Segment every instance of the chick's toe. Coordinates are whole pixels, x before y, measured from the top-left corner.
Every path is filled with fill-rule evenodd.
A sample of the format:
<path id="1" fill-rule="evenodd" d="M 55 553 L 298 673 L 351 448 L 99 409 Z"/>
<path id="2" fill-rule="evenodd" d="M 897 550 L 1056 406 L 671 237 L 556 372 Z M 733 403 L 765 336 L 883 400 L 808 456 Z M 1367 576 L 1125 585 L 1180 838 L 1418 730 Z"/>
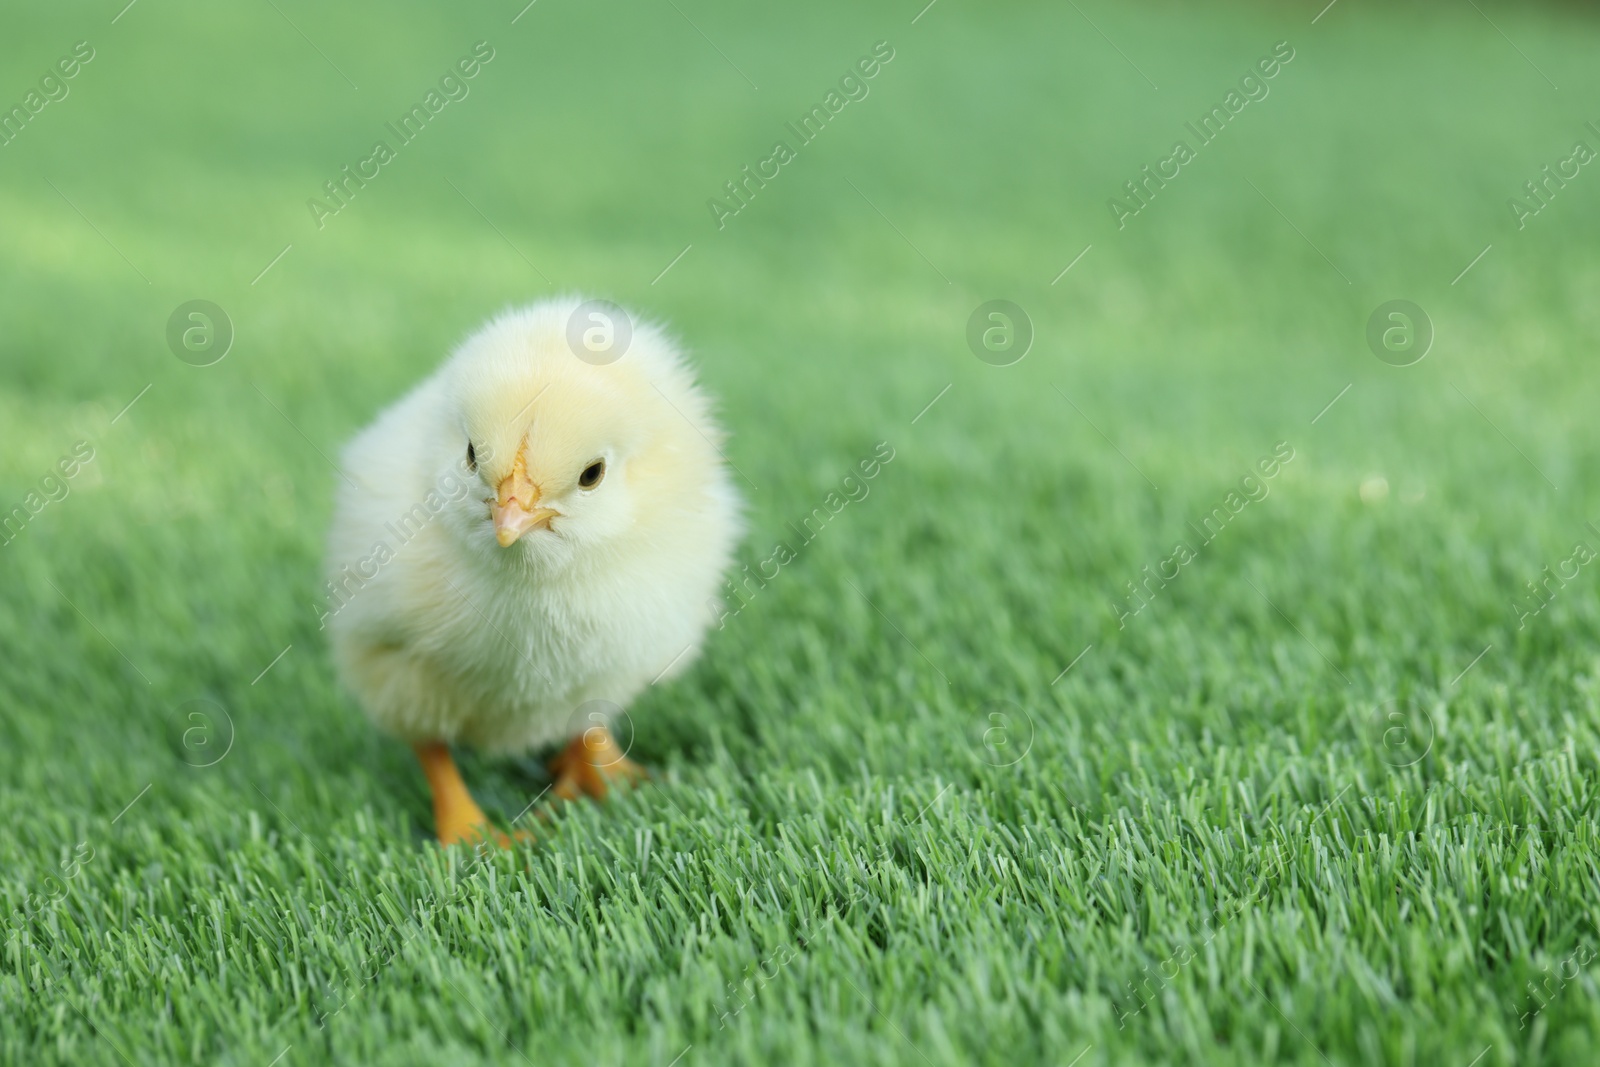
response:
<path id="1" fill-rule="evenodd" d="M 581 794 L 604 801 L 612 783 L 618 781 L 636 782 L 650 777 L 644 767 L 627 758 L 606 727 L 593 726 L 574 739 L 549 763 L 550 771 L 557 777 L 551 792 L 567 800 L 576 800 Z"/>

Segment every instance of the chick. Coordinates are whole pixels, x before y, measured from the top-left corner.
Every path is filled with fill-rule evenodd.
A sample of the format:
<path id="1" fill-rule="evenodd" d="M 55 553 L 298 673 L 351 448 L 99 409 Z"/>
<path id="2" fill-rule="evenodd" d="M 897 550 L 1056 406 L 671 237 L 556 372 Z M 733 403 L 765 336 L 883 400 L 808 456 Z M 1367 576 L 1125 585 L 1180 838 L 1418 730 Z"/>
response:
<path id="1" fill-rule="evenodd" d="M 681 354 L 656 326 L 638 322 L 611 335 L 612 351 L 596 354 L 585 347 L 595 326 L 573 319 L 594 306 L 570 297 L 501 314 L 462 344 L 438 371 L 383 413 L 345 447 L 328 557 L 329 591 L 336 605 L 327 620 L 335 666 L 374 724 L 412 744 L 432 790 L 438 838 L 445 845 L 484 836 L 504 844 L 462 782 L 447 746 L 460 741 L 491 754 L 512 754 L 557 741 L 569 742 L 551 765 L 558 796 L 605 796 L 608 779 L 641 774 L 615 744 L 598 709 L 623 710 L 647 685 L 682 671 L 696 656 L 715 613 L 715 595 L 741 529 L 741 506 L 720 450 L 723 434 Z"/>

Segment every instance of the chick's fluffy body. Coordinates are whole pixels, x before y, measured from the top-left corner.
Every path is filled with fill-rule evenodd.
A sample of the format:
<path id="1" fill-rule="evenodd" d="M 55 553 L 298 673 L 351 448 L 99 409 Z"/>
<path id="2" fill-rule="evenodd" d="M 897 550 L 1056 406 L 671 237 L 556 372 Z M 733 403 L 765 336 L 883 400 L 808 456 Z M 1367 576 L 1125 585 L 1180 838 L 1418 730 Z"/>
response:
<path id="1" fill-rule="evenodd" d="M 462 741 L 491 752 L 514 752 L 577 735 L 629 701 L 664 672 L 676 673 L 694 659 L 713 614 L 712 605 L 739 531 L 739 503 L 717 447 L 721 437 L 708 403 L 674 346 L 656 327 L 638 322 L 622 358 L 603 366 L 580 360 L 567 343 L 567 324 L 579 301 L 568 298 L 506 313 L 469 338 L 436 373 L 383 413 L 345 448 L 342 466 L 354 485 L 340 484 L 327 570 L 339 605 L 328 622 L 338 671 L 376 724 L 408 741 Z M 489 511 L 500 482 L 511 475 L 520 456 L 543 504 L 558 512 L 547 529 L 534 529 L 504 549 L 497 542 Z M 601 484 L 585 490 L 578 478 L 598 458 L 607 464 Z M 477 470 L 466 460 L 470 441 Z"/>

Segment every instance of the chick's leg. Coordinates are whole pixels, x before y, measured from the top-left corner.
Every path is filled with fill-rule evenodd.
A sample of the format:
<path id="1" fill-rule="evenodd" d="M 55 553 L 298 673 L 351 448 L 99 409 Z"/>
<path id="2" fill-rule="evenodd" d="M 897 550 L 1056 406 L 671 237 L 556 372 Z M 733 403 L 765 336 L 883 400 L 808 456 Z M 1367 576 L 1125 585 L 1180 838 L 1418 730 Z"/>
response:
<path id="1" fill-rule="evenodd" d="M 557 778 L 552 790 L 558 796 L 573 801 L 583 794 L 603 801 L 611 783 L 618 780 L 636 781 L 649 777 L 644 768 L 628 759 L 604 726 L 591 726 L 567 745 L 550 764 L 550 770 Z"/>
<path id="2" fill-rule="evenodd" d="M 436 831 L 441 844 L 448 845 L 487 839 L 504 848 L 512 847 L 512 838 L 493 828 L 468 791 L 453 761 L 448 747 L 441 742 L 418 743 L 413 746 L 432 791 L 436 821 Z M 515 837 L 520 840 L 528 839 L 528 835 L 520 830 Z"/>

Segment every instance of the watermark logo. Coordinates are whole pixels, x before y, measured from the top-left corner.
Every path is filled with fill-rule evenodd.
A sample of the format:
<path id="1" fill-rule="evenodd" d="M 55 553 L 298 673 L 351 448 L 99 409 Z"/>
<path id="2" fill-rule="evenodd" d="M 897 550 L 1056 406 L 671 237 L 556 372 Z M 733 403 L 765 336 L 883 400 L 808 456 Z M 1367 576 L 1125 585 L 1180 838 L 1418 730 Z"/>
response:
<path id="1" fill-rule="evenodd" d="M 1396 769 L 1412 766 L 1427 756 L 1435 740 L 1435 728 L 1431 715 L 1420 705 L 1407 700 L 1391 699 L 1379 705 L 1374 713 L 1375 727 L 1379 735 L 1381 757 L 1386 764 Z"/>
<path id="2" fill-rule="evenodd" d="M 1031 319 L 1021 307 L 1011 300 L 989 300 L 978 306 L 969 318 L 966 333 L 968 347 L 979 360 L 989 365 L 999 367 L 1013 365 L 1026 356 L 1033 342 L 1034 330 Z"/>
<path id="3" fill-rule="evenodd" d="M 1236 88 L 1230 88 L 1223 98 L 1195 120 L 1185 122 L 1185 137 L 1175 141 L 1168 154 L 1151 164 L 1144 165 L 1136 176 L 1123 184 L 1125 199 L 1114 196 L 1106 201 L 1109 211 L 1119 230 L 1126 228 L 1127 222 L 1147 208 L 1159 192 L 1179 177 L 1183 170 L 1197 158 L 1200 150 L 1213 141 L 1252 103 L 1265 100 L 1270 93 L 1270 82 L 1297 54 L 1286 39 L 1275 44 L 1271 53 L 1262 57 L 1240 77 Z"/>
<path id="4" fill-rule="evenodd" d="M 592 766 L 603 771 L 619 764 L 626 758 L 634 743 L 635 731 L 630 717 L 619 703 L 603 699 L 592 699 L 577 706 L 568 717 L 565 736 L 582 742 L 586 761 Z"/>
<path id="5" fill-rule="evenodd" d="M 865 500 L 871 491 L 870 482 L 897 456 L 894 448 L 887 440 L 878 443 L 873 453 L 861 459 L 822 500 L 800 519 L 787 523 L 787 532 L 793 536 L 777 542 L 770 553 L 753 565 L 746 564 L 739 573 L 725 579 L 721 595 L 708 598 L 707 605 L 717 629 L 724 629 L 727 618 L 738 614 L 788 566 L 800 558 L 805 549 L 848 505 Z"/>
<path id="6" fill-rule="evenodd" d="M 69 81 L 79 73 L 82 67 L 94 59 L 97 52 L 87 40 L 75 43 L 70 54 L 61 56 L 39 79 L 36 88 L 30 88 L 22 99 L 8 108 L 0 103 L 0 146 L 7 145 L 18 136 L 24 128 L 50 104 L 62 102 L 70 93 Z"/>
<path id="7" fill-rule="evenodd" d="M 191 366 L 202 367 L 214 365 L 228 354 L 234 339 L 234 329 L 230 317 L 218 304 L 205 300 L 192 300 L 178 306 L 169 317 L 166 326 L 166 339 L 169 348 L 176 357 Z"/>
<path id="8" fill-rule="evenodd" d="M 1420 306 L 1408 300 L 1391 300 L 1379 306 L 1371 314 L 1366 325 L 1366 338 L 1369 348 L 1379 360 L 1391 366 L 1404 367 L 1420 362 L 1428 353 L 1434 340 L 1434 329 L 1430 318 Z"/>
<path id="9" fill-rule="evenodd" d="M 1125 607 L 1114 602 L 1109 605 L 1121 629 L 1125 629 L 1127 621 L 1141 612 L 1202 553 L 1250 504 L 1264 501 L 1271 493 L 1271 481 L 1296 455 L 1294 447 L 1285 440 L 1276 443 L 1272 452 L 1259 458 L 1254 468 L 1239 480 L 1238 488 L 1229 490 L 1226 495 L 1196 522 L 1192 520 L 1186 525 L 1197 536 L 1193 542 L 1186 538 L 1175 543 L 1170 555 L 1158 561 L 1153 568 L 1148 563 L 1142 568 L 1138 581 L 1126 581 Z"/>
<path id="10" fill-rule="evenodd" d="M 622 358 L 631 343 L 633 326 L 628 313 L 614 303 L 604 300 L 589 300 L 579 305 L 570 316 L 566 328 L 566 339 L 569 348 L 576 357 L 591 365 L 602 366 L 611 364 Z"/>
<path id="11" fill-rule="evenodd" d="M 1522 197 L 1513 197 L 1508 200 L 1508 206 L 1517 223 L 1518 230 L 1524 229 L 1529 219 L 1541 213 L 1568 184 L 1579 176 L 1581 169 L 1600 157 L 1586 141 L 1577 140 L 1568 154 L 1553 165 L 1545 164 L 1535 178 L 1524 183 Z M 1591 121 L 1586 124 L 1589 130 L 1600 136 L 1600 126 Z"/>
<path id="12" fill-rule="evenodd" d="M 1550 566 L 1543 567 L 1538 581 L 1528 580 L 1525 585 L 1528 594 L 1526 598 L 1519 597 L 1511 602 L 1511 607 L 1517 618 L 1517 630 L 1524 629 L 1529 621 L 1551 604 L 1562 590 L 1579 576 L 1581 568 L 1597 558 L 1596 552 L 1585 541 L 1576 541 L 1572 553 L 1565 559 L 1557 562 L 1553 571 Z M 1589 528 L 1596 529 L 1591 522 Z"/>
<path id="13" fill-rule="evenodd" d="M 43 475 L 35 487 L 7 511 L 0 511 L 0 545 L 8 545 L 15 540 L 35 517 L 51 504 L 65 500 L 71 491 L 70 483 L 95 457 L 94 447 L 87 441 L 79 440 L 70 453 L 61 456 L 54 467 Z"/>
<path id="14" fill-rule="evenodd" d="M 207 698 L 196 698 L 183 703 L 178 709 L 180 720 L 185 726 L 181 736 L 182 759 L 190 766 L 200 768 L 214 766 L 228 755 L 234 742 L 235 731 L 230 717 L 221 704 Z"/>
<path id="15" fill-rule="evenodd" d="M 829 123 L 836 119 L 849 103 L 864 100 L 870 93 L 870 81 L 895 57 L 895 50 L 885 39 L 874 43 L 871 55 L 863 56 L 840 77 L 836 89 L 830 88 L 825 97 L 796 120 L 784 123 L 784 139 L 774 141 L 771 149 L 752 166 L 745 163 L 736 177 L 724 183 L 722 194 L 707 199 L 706 205 L 718 230 L 725 229 L 728 221 L 750 206 L 759 192 L 776 179 L 785 167 L 799 157 L 799 150 L 815 139 Z"/>
<path id="16" fill-rule="evenodd" d="M 328 609 L 319 611 L 319 629 L 326 629 L 329 620 L 336 616 L 391 562 L 398 558 L 399 552 L 450 505 L 466 499 L 481 482 L 476 473 L 475 463 L 490 460 L 494 451 L 486 444 L 475 452 L 471 463 L 465 456 L 459 459 L 439 477 L 424 498 L 413 503 L 407 511 L 384 524 L 384 530 L 393 538 L 376 540 L 367 555 L 329 571 L 330 577 L 325 581 Z"/>
<path id="17" fill-rule="evenodd" d="M 375 141 L 368 153 L 353 164 L 343 164 L 336 176 L 324 182 L 321 195 L 308 198 L 305 205 L 318 231 L 325 228 L 327 220 L 348 208 L 359 193 L 398 157 L 399 149 L 409 144 L 452 103 L 463 101 L 470 93 L 470 83 L 497 54 L 485 40 L 474 45 L 470 54 L 461 58 L 437 79 L 437 87 L 430 87 L 422 98 L 394 120 L 385 124 L 386 138 Z"/>
<path id="18" fill-rule="evenodd" d="M 996 767 L 1014 766 L 1027 756 L 1034 741 L 1035 731 L 1031 715 L 1024 708 L 1012 701 L 1001 699 L 986 703 L 982 708 L 983 716 L 979 723 L 979 753 L 984 762 Z"/>

